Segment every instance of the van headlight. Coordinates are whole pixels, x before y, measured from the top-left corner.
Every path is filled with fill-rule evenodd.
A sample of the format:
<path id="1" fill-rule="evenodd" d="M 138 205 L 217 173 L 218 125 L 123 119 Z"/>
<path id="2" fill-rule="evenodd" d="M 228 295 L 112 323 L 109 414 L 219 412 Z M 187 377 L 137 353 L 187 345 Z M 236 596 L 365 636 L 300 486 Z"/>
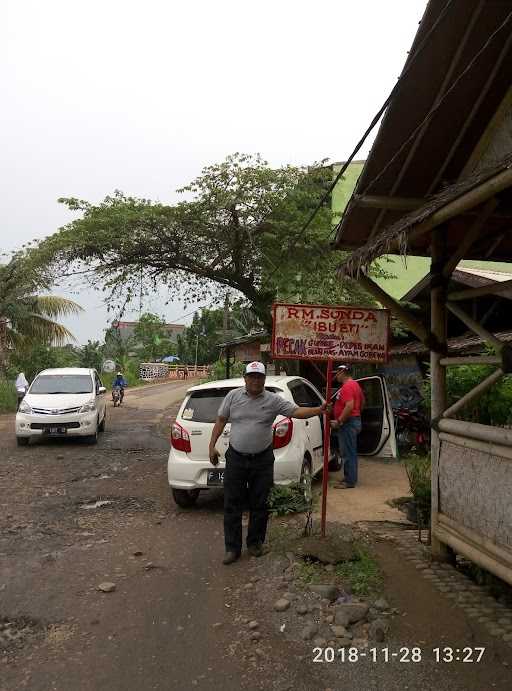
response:
<path id="1" fill-rule="evenodd" d="M 32 410 L 28 403 L 24 401 L 22 401 L 19 406 L 18 411 L 25 414 L 31 414 Z"/>
<path id="2" fill-rule="evenodd" d="M 79 412 L 82 413 L 87 413 L 96 411 L 96 402 L 94 399 L 86 403 L 81 407 Z"/>

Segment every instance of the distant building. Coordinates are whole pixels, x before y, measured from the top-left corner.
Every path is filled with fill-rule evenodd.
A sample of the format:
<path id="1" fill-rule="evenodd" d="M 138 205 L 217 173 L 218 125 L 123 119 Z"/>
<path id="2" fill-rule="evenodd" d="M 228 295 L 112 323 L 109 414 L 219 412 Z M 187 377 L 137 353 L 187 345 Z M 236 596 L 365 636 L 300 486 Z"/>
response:
<path id="1" fill-rule="evenodd" d="M 134 335 L 136 326 L 139 323 L 135 321 L 123 321 L 115 320 L 112 324 L 112 328 L 116 329 L 123 340 L 125 340 Z M 176 324 L 170 323 L 163 325 L 166 331 L 168 336 L 172 341 L 176 341 L 178 335 L 181 335 L 184 331 L 186 327 L 184 324 Z"/>

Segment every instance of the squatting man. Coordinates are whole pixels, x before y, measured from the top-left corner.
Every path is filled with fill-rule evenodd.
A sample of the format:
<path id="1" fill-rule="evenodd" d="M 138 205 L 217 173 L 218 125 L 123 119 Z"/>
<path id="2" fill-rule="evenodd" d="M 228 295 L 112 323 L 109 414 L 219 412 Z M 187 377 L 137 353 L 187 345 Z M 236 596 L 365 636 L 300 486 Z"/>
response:
<path id="1" fill-rule="evenodd" d="M 215 445 L 227 422 L 231 423 L 230 443 L 225 455 L 226 461 L 224 476 L 224 532 L 226 553 L 223 561 L 226 565 L 235 562 L 240 556 L 242 549 L 242 513 L 247 500 L 250 509 L 247 539 L 247 550 L 253 556 L 262 556 L 266 533 L 268 517 L 267 499 L 273 484 L 274 457 L 273 448 L 273 423 L 277 415 L 293 418 L 306 419 L 322 414 L 327 408 L 326 404 L 316 407 L 301 407 L 265 389 L 266 374 L 265 367 L 262 362 L 253 362 L 247 365 L 244 377 L 245 387 L 234 389 L 227 394 L 220 407 L 209 445 L 210 462 L 215 466 L 219 463 L 219 453 Z"/>

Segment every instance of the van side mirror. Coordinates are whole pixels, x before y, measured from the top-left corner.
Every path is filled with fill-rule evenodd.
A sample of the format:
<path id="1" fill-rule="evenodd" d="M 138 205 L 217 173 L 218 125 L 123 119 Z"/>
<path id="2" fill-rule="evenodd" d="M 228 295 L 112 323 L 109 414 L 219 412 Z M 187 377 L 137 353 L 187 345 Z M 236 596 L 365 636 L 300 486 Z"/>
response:
<path id="1" fill-rule="evenodd" d="M 101 385 L 98 389 L 98 394 L 102 394 L 106 393 L 107 390 L 106 387 L 102 386 Z"/>

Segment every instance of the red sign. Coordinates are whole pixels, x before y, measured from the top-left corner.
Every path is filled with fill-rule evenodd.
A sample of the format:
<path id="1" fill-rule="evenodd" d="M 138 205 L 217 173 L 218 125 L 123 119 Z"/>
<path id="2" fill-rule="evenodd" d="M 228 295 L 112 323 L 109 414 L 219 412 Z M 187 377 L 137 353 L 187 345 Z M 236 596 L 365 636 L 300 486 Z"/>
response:
<path id="1" fill-rule="evenodd" d="M 351 363 L 363 362 L 368 363 L 382 363 L 388 361 L 389 322 L 390 324 L 389 310 L 350 306 L 314 305 L 274 303 L 273 311 L 272 356 L 276 359 L 336 360 Z"/>

